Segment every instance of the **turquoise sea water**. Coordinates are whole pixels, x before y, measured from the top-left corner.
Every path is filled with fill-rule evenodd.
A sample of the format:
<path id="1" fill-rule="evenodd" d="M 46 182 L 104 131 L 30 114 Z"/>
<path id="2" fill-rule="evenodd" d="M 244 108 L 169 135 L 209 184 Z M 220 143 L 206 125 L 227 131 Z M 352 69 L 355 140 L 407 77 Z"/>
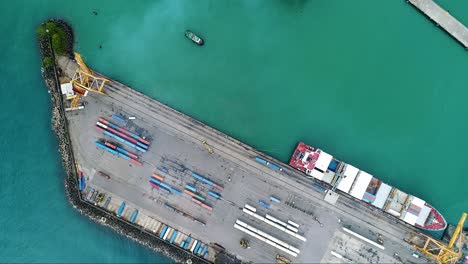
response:
<path id="1" fill-rule="evenodd" d="M 468 148 L 468 132 L 466 98 L 468 58 L 464 49 L 404 1 L 308 1 L 304 0 L 148 1 L 83 1 L 31 1 L 0 2 L 1 55 L 0 76 L 0 262 L 163 262 L 167 259 L 79 216 L 69 205 L 64 195 L 63 172 L 57 150 L 57 142 L 50 128 L 50 102 L 40 75 L 40 63 L 34 35 L 36 25 L 48 17 L 59 16 L 66 18 L 75 28 L 78 50 L 91 68 L 123 82 L 286 162 L 299 139 L 321 148 L 391 184 L 426 200 L 437 207 L 452 224 L 468 206 L 466 195 L 468 162 L 464 151 Z M 468 2 L 442 0 L 441 4 L 468 25 Z M 184 38 L 183 31 L 189 28 L 206 38 L 206 47 L 197 47 Z"/>

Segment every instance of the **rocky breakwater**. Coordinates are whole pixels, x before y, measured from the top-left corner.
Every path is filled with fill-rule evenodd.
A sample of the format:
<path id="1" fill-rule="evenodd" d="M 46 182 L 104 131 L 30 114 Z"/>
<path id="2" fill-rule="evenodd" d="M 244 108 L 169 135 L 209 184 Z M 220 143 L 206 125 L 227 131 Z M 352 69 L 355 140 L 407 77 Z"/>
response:
<path id="1" fill-rule="evenodd" d="M 51 96 L 52 127 L 58 139 L 59 145 L 59 149 L 66 174 L 65 181 L 65 187 L 67 198 L 74 208 L 94 221 L 98 223 L 111 228 L 120 234 L 125 236 L 158 252 L 162 252 L 177 262 L 192 263 L 207 263 L 209 262 L 191 254 L 175 246 L 163 241 L 154 235 L 137 226 L 117 217 L 113 214 L 93 205 L 83 200 L 79 191 L 77 181 L 78 178 L 76 164 L 72 149 L 64 106 L 64 100 L 61 93 L 59 75 L 61 71 L 56 64 L 56 56 L 59 55 L 74 58 L 73 51 L 73 43 L 74 39 L 72 29 L 68 23 L 61 19 L 50 19 L 39 26 L 37 30 L 38 42 L 42 63 L 42 75 Z"/>

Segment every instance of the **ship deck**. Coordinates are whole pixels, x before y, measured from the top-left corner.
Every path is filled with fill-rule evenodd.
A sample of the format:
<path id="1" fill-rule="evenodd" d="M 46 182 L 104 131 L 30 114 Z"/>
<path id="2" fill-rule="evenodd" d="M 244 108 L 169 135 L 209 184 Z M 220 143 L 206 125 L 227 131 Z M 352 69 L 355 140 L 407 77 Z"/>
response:
<path id="1" fill-rule="evenodd" d="M 149 218 L 164 223 L 206 244 L 217 243 L 243 261 L 264 262 L 274 262 L 277 254 L 287 257 L 295 262 L 347 262 L 332 255 L 332 251 L 358 262 L 378 262 L 395 263 L 400 262 L 392 256 L 397 252 L 404 262 L 429 263 L 426 259 L 412 257 L 413 251 L 405 241 L 410 232 L 417 231 L 413 227 L 403 224 L 373 208 L 346 196 L 339 196 L 334 205 L 324 201 L 324 191 L 311 187 L 315 182 L 289 166 L 269 157 L 242 143 L 124 85 L 115 81 L 104 86 L 105 96 L 90 93 L 87 97 L 82 98 L 86 109 L 67 113 L 73 150 L 79 166 L 87 179 L 87 185 L 105 193 L 113 199 L 108 210 L 115 211 L 122 201 L 126 201 L 127 207 L 123 215 L 128 218 L 135 209 L 139 210 L 136 223 L 149 230 L 156 224 L 148 226 Z M 93 142 L 102 139 L 111 139 L 93 128 L 99 116 L 111 121 L 111 114 L 136 117 L 135 119 L 116 124 L 146 137 L 152 142 L 148 152 L 141 155 L 143 166 L 136 166 L 123 159 L 97 148 Z M 186 194 L 177 195 L 165 193 L 151 188 L 148 181 L 153 171 L 165 177 L 164 182 L 180 190 L 187 184 L 195 186 L 213 208 L 211 212 L 193 203 Z M 247 223 L 302 250 L 297 257 L 293 257 L 233 227 L 237 219 Z M 308 239 L 303 242 L 244 213 L 241 208 L 247 203 L 254 206 L 262 217 L 267 213 L 283 221 L 291 220 L 300 225 L 298 232 Z M 224 190 L 218 191 L 224 199 L 216 200 L 207 195 L 207 191 L 212 189 L 207 185 L 197 181 L 190 175 L 195 172 L 223 186 Z M 385 241 L 385 249 L 381 249 L 343 231 L 343 226 L 375 242 L 379 233 Z M 255 161 L 257 155 L 282 166 L 283 171 L 276 171 Z M 73 74 L 76 65 L 62 57 L 59 62 L 67 75 Z M 271 209 L 265 209 L 258 204 L 260 199 L 266 201 L 272 194 L 282 201 L 278 204 L 271 202 Z M 202 221 L 206 224 L 200 225 L 191 219 L 165 207 L 165 202 Z M 238 245 L 241 238 L 247 238 L 250 242 L 250 249 L 243 249 Z M 206 140 L 215 152 L 211 155 L 201 143 Z M 110 180 L 98 175 L 99 170 L 110 175 Z M 168 168 L 168 174 L 157 170 L 162 167 Z"/>

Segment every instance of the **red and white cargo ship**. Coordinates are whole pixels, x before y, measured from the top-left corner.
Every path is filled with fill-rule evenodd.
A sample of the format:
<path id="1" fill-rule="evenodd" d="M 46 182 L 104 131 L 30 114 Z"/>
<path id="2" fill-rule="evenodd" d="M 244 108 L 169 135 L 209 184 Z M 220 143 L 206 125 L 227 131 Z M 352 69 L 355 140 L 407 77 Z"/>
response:
<path id="1" fill-rule="evenodd" d="M 358 199 L 371 204 L 376 207 L 400 219 L 409 224 L 425 230 L 436 231 L 443 230 L 447 227 L 447 223 L 443 216 L 433 207 L 422 199 L 406 193 L 385 183 L 366 172 L 336 159 L 331 155 L 319 149 L 317 149 L 300 142 L 294 152 L 290 160 L 289 165 L 303 172 L 310 177 L 325 182 L 334 186 L 338 189 Z"/>

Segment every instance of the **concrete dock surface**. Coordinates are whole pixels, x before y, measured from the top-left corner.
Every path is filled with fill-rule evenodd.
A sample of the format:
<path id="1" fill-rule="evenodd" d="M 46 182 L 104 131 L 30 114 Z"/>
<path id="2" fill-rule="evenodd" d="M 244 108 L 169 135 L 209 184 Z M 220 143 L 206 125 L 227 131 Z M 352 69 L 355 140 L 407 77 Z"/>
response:
<path id="1" fill-rule="evenodd" d="M 407 0 L 409 2 L 432 20 L 439 26 L 445 30 L 449 34 L 458 41 L 466 48 L 468 48 L 468 29 L 460 22 L 449 13 L 432 0 Z"/>
<path id="2" fill-rule="evenodd" d="M 277 255 L 285 256 L 295 263 L 346 263 L 350 260 L 360 263 L 431 263 L 417 252 L 420 257 L 414 257 L 415 252 L 406 241 L 410 233 L 418 230 L 365 203 L 341 194 L 334 205 L 324 201 L 325 192 L 311 188 L 315 180 L 306 178 L 303 174 L 283 163 L 265 155 L 242 143 L 114 80 L 104 87 L 105 96 L 91 93 L 81 99 L 86 109 L 67 113 L 73 149 L 80 169 L 87 179 L 87 188 L 93 188 L 105 193 L 113 201 L 107 210 L 115 212 L 122 200 L 129 204 L 122 217 L 129 218 L 134 209 L 140 210 L 136 223 L 151 231 L 163 223 L 208 245 L 217 243 L 241 260 L 259 263 L 274 262 Z M 137 166 L 123 159 L 96 147 L 94 141 L 113 140 L 94 128 L 100 116 L 151 141 L 148 152 L 139 154 L 144 166 Z M 182 191 L 187 183 L 195 187 L 200 195 L 206 198 L 205 203 L 213 207 L 211 212 L 194 203 L 188 194 L 172 194 L 152 188 L 148 182 L 153 172 L 165 178 L 164 182 Z M 233 227 L 237 220 L 247 223 L 300 250 L 298 256 L 294 257 Z M 242 211 L 245 204 L 252 205 L 257 209 L 256 213 L 262 216 L 269 214 L 283 221 L 291 220 L 299 225 L 298 233 L 306 238 L 304 242 Z M 66 76 L 71 77 L 77 66 L 65 58 L 60 58 L 59 63 Z M 383 249 L 343 231 L 344 227 L 369 240 L 376 241 L 380 235 L 384 241 Z M 278 172 L 254 160 L 258 155 L 281 166 L 283 170 Z M 199 174 L 224 187 L 222 191 L 193 178 L 192 172 Z M 124 117 L 135 117 L 120 123 L 111 119 L 112 114 L 118 114 Z M 240 247 L 240 239 L 248 239 L 250 246 L 247 250 Z M 168 204 L 186 213 L 188 217 L 167 208 L 164 204 Z M 216 199 L 208 195 L 209 190 L 218 192 L 223 199 Z M 280 199 L 282 203 L 274 203 L 268 200 L 271 195 Z M 259 205 L 260 199 L 272 205 L 267 209 Z M 207 142 L 214 152 L 209 154 L 202 141 Z M 211 249 L 208 260 L 213 262 L 216 257 Z M 101 171 L 109 175 L 110 179 L 98 175 Z M 206 225 L 194 221 L 191 217 L 198 219 Z M 124 145 L 120 145 L 129 151 L 136 152 Z"/>

